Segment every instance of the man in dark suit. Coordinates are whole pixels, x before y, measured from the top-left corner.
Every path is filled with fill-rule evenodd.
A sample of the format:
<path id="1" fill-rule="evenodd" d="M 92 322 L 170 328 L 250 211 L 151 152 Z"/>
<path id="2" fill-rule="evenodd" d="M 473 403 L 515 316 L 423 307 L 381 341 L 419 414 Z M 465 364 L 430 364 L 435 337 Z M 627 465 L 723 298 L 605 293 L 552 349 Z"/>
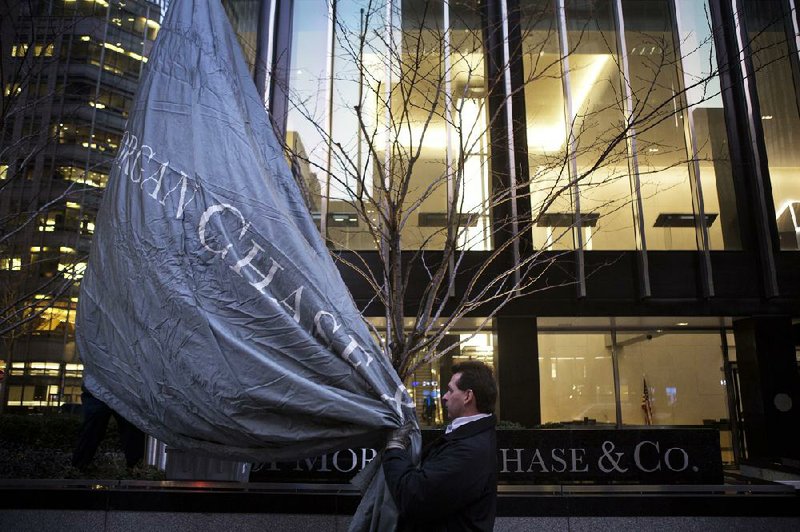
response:
<path id="1" fill-rule="evenodd" d="M 383 458 L 383 467 L 388 486 L 402 518 L 398 530 L 472 530 L 489 531 L 493 529 L 496 510 L 497 459 L 494 408 L 497 392 L 492 370 L 484 364 L 476 361 L 469 361 L 453 366 L 453 376 L 443 399 L 451 422 L 444 435 L 423 451 L 420 466 L 413 466 L 408 448 L 409 425 L 394 431 L 389 438 Z"/>

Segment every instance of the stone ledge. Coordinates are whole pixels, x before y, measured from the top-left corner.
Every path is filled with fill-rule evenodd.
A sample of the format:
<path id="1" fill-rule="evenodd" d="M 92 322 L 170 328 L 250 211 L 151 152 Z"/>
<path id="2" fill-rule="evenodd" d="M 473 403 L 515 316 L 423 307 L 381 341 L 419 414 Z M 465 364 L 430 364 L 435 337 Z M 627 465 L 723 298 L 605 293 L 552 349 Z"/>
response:
<path id="1" fill-rule="evenodd" d="M 305 515 L 351 516 L 360 500 L 358 494 L 350 485 L 332 484 L 272 484 L 184 481 L 24 480 L 1 480 L 0 485 L 0 513 L 8 510 L 95 511 L 106 513 L 128 512 Z M 690 486 L 572 485 L 537 486 L 499 486 L 498 517 L 631 517 L 686 516 L 709 517 L 800 517 L 800 493 L 779 483 L 749 485 Z"/>

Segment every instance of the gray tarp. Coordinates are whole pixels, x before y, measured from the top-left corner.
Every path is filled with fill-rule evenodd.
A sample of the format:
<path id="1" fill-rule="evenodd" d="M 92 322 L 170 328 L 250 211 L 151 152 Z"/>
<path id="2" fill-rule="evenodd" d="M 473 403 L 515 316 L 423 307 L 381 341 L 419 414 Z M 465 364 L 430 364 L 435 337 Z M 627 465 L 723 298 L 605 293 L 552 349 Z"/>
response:
<path id="1" fill-rule="evenodd" d="M 414 417 L 407 391 L 369 333 L 317 230 L 289 170 L 219 0 L 177 0 L 173 1 L 145 71 L 97 220 L 92 252 L 82 285 L 78 313 L 77 340 L 88 389 L 146 432 L 174 447 L 215 456 L 250 461 L 272 461 L 314 456 L 377 439 L 381 432 Z M 355 527 L 390 525 L 395 512 L 377 472 L 355 520 Z M 371 512 L 367 506 L 384 504 L 384 512 Z"/>

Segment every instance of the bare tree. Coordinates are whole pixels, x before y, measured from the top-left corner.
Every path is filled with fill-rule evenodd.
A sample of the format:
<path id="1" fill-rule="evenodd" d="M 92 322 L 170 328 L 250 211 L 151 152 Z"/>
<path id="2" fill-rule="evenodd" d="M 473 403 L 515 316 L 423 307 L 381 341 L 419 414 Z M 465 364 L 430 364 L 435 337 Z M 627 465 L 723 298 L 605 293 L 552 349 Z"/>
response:
<path id="1" fill-rule="evenodd" d="M 454 348 L 442 341 L 462 317 L 481 316 L 480 331 L 512 300 L 554 286 L 548 274 L 561 254 L 591 248 L 600 231 L 625 232 L 633 250 L 645 231 L 636 222 L 643 201 L 677 187 L 691 187 L 690 174 L 713 158 L 706 137 L 689 149 L 684 125 L 694 112 L 720 96 L 719 72 L 713 52 L 710 18 L 706 12 L 703 35 L 678 36 L 668 21 L 642 32 L 626 31 L 627 42 L 615 33 L 612 11 L 597 13 L 592 1 L 583 2 L 589 11 L 561 28 L 551 1 L 534 3 L 515 19 L 501 17 L 488 28 L 476 2 L 450 2 L 446 15 L 438 3 L 404 2 L 404 14 L 388 11 L 384 2 L 367 2 L 358 14 L 337 16 L 331 77 L 302 71 L 285 87 L 291 106 L 286 147 L 298 181 L 308 193 L 311 211 L 320 210 L 320 225 L 336 256 L 369 285 L 375 302 L 385 309 L 385 352 L 402 378 Z M 517 33 L 510 49 L 485 41 L 485 34 L 507 35 Z M 521 61 L 522 78 L 510 83 L 512 67 L 504 58 Z M 523 98 L 528 108 L 523 124 L 510 106 Z M 513 159 L 522 156 L 514 140 L 528 143 L 527 166 Z M 489 155 L 502 150 L 511 160 L 493 167 Z M 378 269 L 358 251 L 377 250 Z M 664 177 L 671 171 L 683 174 L 677 182 Z M 314 189 L 329 201 L 318 203 Z M 413 286 L 423 275 L 425 287 Z M 707 227 L 698 227 L 698 234 L 707 235 Z"/>

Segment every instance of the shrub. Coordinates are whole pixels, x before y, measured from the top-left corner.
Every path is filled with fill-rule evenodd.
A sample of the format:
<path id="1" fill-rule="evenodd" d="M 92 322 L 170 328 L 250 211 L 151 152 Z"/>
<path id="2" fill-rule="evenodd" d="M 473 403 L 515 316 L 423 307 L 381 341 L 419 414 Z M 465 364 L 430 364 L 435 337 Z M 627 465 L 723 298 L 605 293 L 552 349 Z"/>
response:
<path id="1" fill-rule="evenodd" d="M 71 466 L 71 457 L 81 426 L 81 417 L 74 415 L 59 413 L 46 414 L 0 414 L 0 478 L 38 479 L 89 478 L 116 479 L 163 480 L 165 475 L 155 467 L 140 465 L 130 469 L 126 467 L 124 456 L 119 447 L 118 431 L 114 418 L 110 422 L 105 437 L 99 447 L 92 464 L 85 473 Z"/>

